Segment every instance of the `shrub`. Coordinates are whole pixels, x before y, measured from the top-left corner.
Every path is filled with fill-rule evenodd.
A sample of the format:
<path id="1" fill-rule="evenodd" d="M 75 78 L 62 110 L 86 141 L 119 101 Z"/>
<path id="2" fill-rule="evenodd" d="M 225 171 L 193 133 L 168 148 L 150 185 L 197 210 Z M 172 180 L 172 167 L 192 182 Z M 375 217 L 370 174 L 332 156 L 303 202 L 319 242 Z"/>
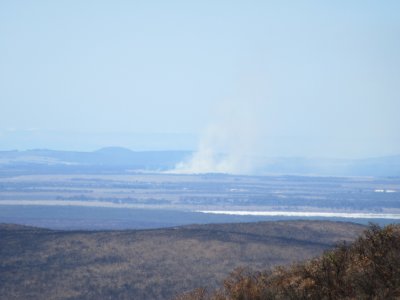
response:
<path id="1" fill-rule="evenodd" d="M 237 269 L 226 278 L 222 287 L 214 292 L 208 293 L 203 288 L 176 298 L 180 300 L 250 300 L 273 299 L 400 299 L 400 225 L 389 225 L 383 228 L 372 224 L 354 243 L 350 244 L 343 243 L 336 246 L 333 250 L 325 252 L 322 256 L 307 262 L 289 267 L 281 267 L 261 272 L 256 272 L 245 269 Z"/>

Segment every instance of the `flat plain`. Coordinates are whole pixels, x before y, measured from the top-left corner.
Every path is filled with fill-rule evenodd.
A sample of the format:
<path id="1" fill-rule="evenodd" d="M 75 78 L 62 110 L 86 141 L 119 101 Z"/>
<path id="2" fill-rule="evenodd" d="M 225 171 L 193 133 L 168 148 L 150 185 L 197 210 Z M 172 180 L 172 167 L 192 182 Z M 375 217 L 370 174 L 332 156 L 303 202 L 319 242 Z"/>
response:
<path id="1" fill-rule="evenodd" d="M 400 213 L 400 179 L 396 177 L 333 177 L 311 176 L 246 176 L 219 174 L 185 175 L 158 173 L 137 173 L 87 174 L 78 172 L 71 174 L 48 174 L 8 175 L 0 178 L 0 222 L 24 224 L 59 229 L 131 229 L 166 227 L 196 223 L 242 222 L 250 221 L 275 220 L 280 218 L 264 217 L 209 215 L 198 213 L 198 211 L 284 211 L 307 212 L 372 213 Z M 383 224 L 397 220 L 353 220 L 365 224 L 371 221 Z M 329 218 L 333 220 L 344 220 L 337 218 Z"/>

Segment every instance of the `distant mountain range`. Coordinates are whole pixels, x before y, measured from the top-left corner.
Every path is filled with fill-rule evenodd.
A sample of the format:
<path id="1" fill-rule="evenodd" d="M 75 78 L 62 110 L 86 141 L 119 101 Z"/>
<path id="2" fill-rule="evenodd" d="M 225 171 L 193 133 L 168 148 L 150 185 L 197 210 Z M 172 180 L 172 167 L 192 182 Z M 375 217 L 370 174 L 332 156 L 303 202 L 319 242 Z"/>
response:
<path id="1" fill-rule="evenodd" d="M 75 172 L 111 172 L 144 171 L 154 172 L 172 170 L 178 163 L 189 159 L 194 152 L 188 151 L 132 151 L 128 149 L 119 147 L 109 147 L 91 152 L 61 151 L 42 149 L 19 151 L 15 150 L 9 151 L 0 151 L 0 172 L 30 173 Z M 331 159 L 309 158 L 257 158 L 257 171 L 255 175 L 268 174 L 318 175 L 331 176 L 400 176 L 400 155 L 365 159 Z"/>
<path id="2" fill-rule="evenodd" d="M 136 152 L 125 148 L 117 147 L 108 147 L 92 152 L 60 151 L 44 149 L 40 149 L 21 151 L 14 150 L 12 151 L 0 151 L 0 169 L 19 170 L 29 167 L 37 171 L 62 172 L 87 171 L 113 171 L 139 170 L 154 171 L 163 171 L 173 169 L 177 163 L 190 156 L 192 152 L 186 151 L 144 151 Z"/>

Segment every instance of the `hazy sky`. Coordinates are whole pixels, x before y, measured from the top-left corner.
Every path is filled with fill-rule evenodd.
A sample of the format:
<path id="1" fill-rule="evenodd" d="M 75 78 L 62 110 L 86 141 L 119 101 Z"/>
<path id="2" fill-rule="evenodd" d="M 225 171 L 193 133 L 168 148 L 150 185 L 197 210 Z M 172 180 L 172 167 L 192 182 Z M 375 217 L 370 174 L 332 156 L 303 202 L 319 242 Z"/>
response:
<path id="1" fill-rule="evenodd" d="M 219 141 L 222 147 L 235 148 L 245 144 L 255 153 L 271 156 L 361 157 L 400 154 L 400 1 L 203 1 L 33 1 L 1 0 L 0 8 L 0 150 L 46 148 L 92 150 L 104 146 L 126 146 L 134 150 L 151 149 L 195 149 L 203 140 Z"/>

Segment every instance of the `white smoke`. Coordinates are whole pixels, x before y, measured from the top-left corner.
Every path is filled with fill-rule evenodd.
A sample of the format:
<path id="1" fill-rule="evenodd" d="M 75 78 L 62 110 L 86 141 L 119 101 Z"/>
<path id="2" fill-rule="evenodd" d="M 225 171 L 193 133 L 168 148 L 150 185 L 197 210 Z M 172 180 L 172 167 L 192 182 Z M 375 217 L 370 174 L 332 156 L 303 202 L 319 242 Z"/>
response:
<path id="1" fill-rule="evenodd" d="M 259 114 L 257 111 L 257 106 L 255 102 L 237 101 L 225 101 L 217 108 L 215 120 L 211 122 L 204 132 L 200 140 L 197 150 L 190 159 L 179 163 L 172 172 L 177 173 L 220 173 L 243 174 L 250 174 L 254 172 L 256 168 L 256 162 L 254 158 L 254 152 L 260 144 Z"/>

